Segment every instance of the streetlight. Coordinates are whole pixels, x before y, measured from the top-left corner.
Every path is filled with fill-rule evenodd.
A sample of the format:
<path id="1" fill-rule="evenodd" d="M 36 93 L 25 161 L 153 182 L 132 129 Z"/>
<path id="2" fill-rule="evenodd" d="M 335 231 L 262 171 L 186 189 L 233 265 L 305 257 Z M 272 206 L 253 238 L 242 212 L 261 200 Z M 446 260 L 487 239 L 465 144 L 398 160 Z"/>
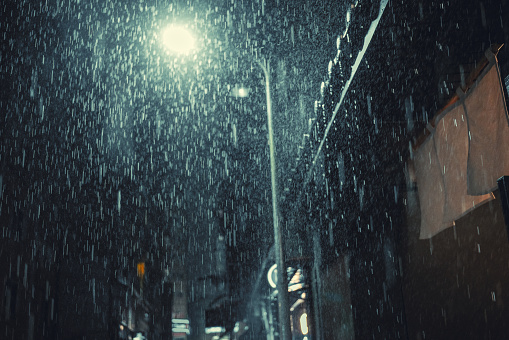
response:
<path id="1" fill-rule="evenodd" d="M 270 88 L 270 66 L 268 60 L 266 64 L 256 59 L 255 61 L 260 67 L 264 73 L 266 93 L 267 119 L 268 130 L 271 177 L 272 205 L 273 209 L 273 218 L 274 240 L 275 253 L 277 268 L 277 280 L 276 285 L 278 292 L 278 307 L 280 330 L 280 339 L 287 340 L 291 339 L 291 332 L 289 315 L 288 310 L 288 289 L 286 273 L 286 267 L 284 259 L 284 248 L 281 227 L 279 223 L 279 212 L 277 195 L 277 177 L 274 140 L 273 135 L 272 114 Z"/>
<path id="2" fill-rule="evenodd" d="M 273 220 L 275 254 L 277 267 L 277 278 L 276 287 L 278 291 L 278 308 L 281 340 L 291 340 L 291 330 L 288 308 L 288 289 L 286 273 L 286 267 L 284 259 L 284 248 L 281 227 L 279 223 L 279 217 L 277 179 L 277 175 L 274 140 L 273 134 L 272 113 L 270 86 L 270 66 L 268 61 L 262 62 L 254 57 L 254 60 L 263 72 L 265 82 L 266 98 L 269 152 L 270 158 Z M 163 31 L 162 37 L 163 42 L 169 49 L 178 53 L 186 53 L 194 48 L 194 39 L 190 33 L 182 27 L 174 26 L 170 26 Z M 233 95 L 239 97 L 248 97 L 249 91 L 243 87 L 234 87 Z"/>
<path id="3" fill-rule="evenodd" d="M 162 44 L 166 47 L 173 52 L 180 54 L 186 54 L 193 50 L 195 46 L 195 40 L 193 36 L 185 27 L 176 25 L 170 25 L 161 31 L 160 39 Z"/>
<path id="4" fill-rule="evenodd" d="M 286 267 L 284 259 L 284 246 L 281 227 L 279 223 L 279 209 L 278 202 L 277 173 L 273 132 L 270 86 L 270 66 L 268 61 L 265 63 L 253 57 L 254 62 L 260 67 L 264 76 L 265 84 L 267 115 L 268 135 L 271 175 L 272 206 L 273 212 L 274 246 L 276 261 L 276 273 L 277 277 L 276 288 L 278 292 L 278 308 L 280 331 L 280 339 L 285 340 L 291 339 L 291 329 L 288 308 L 288 289 L 286 273 Z M 236 97 L 244 98 L 249 96 L 249 89 L 242 86 L 235 86 L 232 90 L 232 95 Z"/>
<path id="5" fill-rule="evenodd" d="M 242 86 L 235 86 L 231 91 L 232 95 L 237 98 L 245 98 L 249 96 L 250 89 L 245 87 L 241 85 Z"/>

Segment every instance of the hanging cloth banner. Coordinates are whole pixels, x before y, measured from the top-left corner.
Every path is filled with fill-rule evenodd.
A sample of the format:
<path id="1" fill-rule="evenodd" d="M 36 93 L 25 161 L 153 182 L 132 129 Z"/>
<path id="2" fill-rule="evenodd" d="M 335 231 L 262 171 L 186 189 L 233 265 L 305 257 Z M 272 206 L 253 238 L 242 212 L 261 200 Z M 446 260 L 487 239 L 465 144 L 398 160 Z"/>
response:
<path id="1" fill-rule="evenodd" d="M 498 178 L 509 173 L 509 123 L 500 75 L 493 57 L 491 62 L 471 89 L 465 94 L 460 95 L 460 100 L 437 117 L 435 129 L 431 130 L 431 134 L 414 154 L 415 175 L 419 194 L 421 217 L 420 239 L 430 238 L 445 229 L 453 225 L 455 221 L 473 209 L 493 198 L 491 192 L 496 189 Z"/>
<path id="2" fill-rule="evenodd" d="M 415 175 L 417 184 L 420 206 L 421 216 L 420 239 L 424 239 L 428 238 L 453 225 L 444 221 L 445 191 L 444 181 L 441 173 L 434 140 L 432 131 L 431 137 L 426 140 L 416 152 L 414 157 Z"/>
<path id="3" fill-rule="evenodd" d="M 427 239 L 437 234 L 443 230 L 453 225 L 455 221 L 483 203 L 493 198 L 491 194 L 476 196 L 468 195 L 467 189 L 468 130 L 463 106 L 460 102 L 439 117 L 436 128 L 416 152 L 414 160 L 415 170 L 420 203 L 421 217 L 420 239 Z"/>
<path id="4" fill-rule="evenodd" d="M 497 188 L 497 179 L 505 175 L 509 175 L 509 119 L 503 91 L 502 82 L 496 58 L 492 54 L 490 64 L 467 95 L 464 101 L 469 133 L 469 154 L 467 167 L 468 187 L 468 193 L 472 195 L 479 195 L 489 193 Z"/>

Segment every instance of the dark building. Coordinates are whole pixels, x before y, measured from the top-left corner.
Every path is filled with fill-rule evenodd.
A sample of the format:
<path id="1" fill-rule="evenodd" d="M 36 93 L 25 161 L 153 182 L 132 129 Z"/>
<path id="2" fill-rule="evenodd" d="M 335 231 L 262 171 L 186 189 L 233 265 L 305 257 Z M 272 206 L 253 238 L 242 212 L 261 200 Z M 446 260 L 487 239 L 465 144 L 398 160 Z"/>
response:
<path id="1" fill-rule="evenodd" d="M 509 40 L 508 1 L 456 1 L 425 3 L 382 2 L 382 13 L 371 37 L 368 30 L 376 15 L 363 8 L 372 6 L 369 1 L 360 1 L 352 10 L 350 23 L 338 34 L 337 55 L 333 55 L 322 88 L 322 96 L 316 106 L 316 118 L 304 140 L 294 173 L 286 187 L 284 206 L 286 219 L 293 228 L 288 237 L 288 257 L 313 253 L 313 294 L 315 319 L 311 321 L 311 338 L 342 339 L 503 339 L 508 332 L 504 322 L 509 314 L 507 307 L 507 263 L 509 249 L 500 198 L 496 189 L 492 190 L 490 201 L 456 218 L 451 227 L 430 236 L 422 235 L 421 222 L 426 216 L 418 197 L 426 188 L 417 186 L 409 168 L 422 141 L 435 127 L 441 114 L 451 108 L 458 99 L 456 89 L 461 88 L 467 97 L 489 66 L 487 59 L 495 53 L 502 80 L 509 75 L 508 46 L 500 47 Z M 508 150 L 502 147 L 501 160 Z"/>

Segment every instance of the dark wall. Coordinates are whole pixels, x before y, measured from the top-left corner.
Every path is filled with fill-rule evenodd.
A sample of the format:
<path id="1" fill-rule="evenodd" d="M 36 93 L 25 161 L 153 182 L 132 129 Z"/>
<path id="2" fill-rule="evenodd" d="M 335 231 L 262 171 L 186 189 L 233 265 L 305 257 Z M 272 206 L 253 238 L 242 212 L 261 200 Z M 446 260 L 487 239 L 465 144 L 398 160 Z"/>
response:
<path id="1" fill-rule="evenodd" d="M 414 233 L 409 236 L 403 260 L 404 274 L 404 293 L 407 310 L 407 318 L 410 339 L 422 339 L 426 338 L 441 339 L 459 338 L 466 339 L 504 339 L 507 333 L 507 320 L 509 313 L 507 306 L 508 292 L 506 288 L 509 281 L 507 266 L 509 255 L 509 246 L 499 198 L 484 205 L 457 221 L 455 226 L 445 230 L 428 240 L 417 240 L 418 235 Z M 412 225 L 419 225 L 418 214 L 411 214 L 409 220 Z"/>
<path id="2" fill-rule="evenodd" d="M 502 319 L 509 317 L 509 311 L 504 305 L 508 252 L 507 238 L 498 199 L 457 221 L 455 229 L 450 228 L 429 240 L 418 240 L 419 223 L 415 216 L 407 216 L 412 194 L 405 181 L 405 165 L 410 156 L 409 145 L 419 137 L 431 118 L 450 100 L 491 45 L 508 41 L 507 1 L 451 1 L 438 3 L 391 1 L 388 6 L 333 124 L 323 149 L 326 187 L 309 189 L 317 199 L 312 204 L 319 207 L 314 219 L 320 233 L 323 265 L 327 266 L 346 254 L 351 257 L 350 268 L 351 299 L 356 338 L 465 339 L 499 339 L 505 334 Z M 326 79 L 326 87 L 317 116 L 316 143 L 320 141 L 326 125 L 330 120 L 344 82 L 340 77 L 348 77 L 349 60 L 340 65 L 336 64 Z M 507 47 L 498 54 L 503 76 L 507 74 Z M 344 48 L 356 50 L 355 43 Z"/>

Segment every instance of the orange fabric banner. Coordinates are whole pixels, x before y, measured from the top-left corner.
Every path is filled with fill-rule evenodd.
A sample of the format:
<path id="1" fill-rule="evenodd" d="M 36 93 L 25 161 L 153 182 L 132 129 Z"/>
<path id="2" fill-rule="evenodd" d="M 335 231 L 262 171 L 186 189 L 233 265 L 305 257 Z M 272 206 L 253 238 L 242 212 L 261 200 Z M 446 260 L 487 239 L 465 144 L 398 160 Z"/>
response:
<path id="1" fill-rule="evenodd" d="M 492 62 L 483 73 L 475 85 L 457 102 L 438 117 L 435 129 L 414 155 L 415 172 L 420 203 L 421 216 L 420 239 L 426 239 L 453 225 L 453 222 L 483 203 L 493 198 L 491 192 L 497 188 L 497 179 L 509 173 L 509 120 L 499 71 L 496 63 Z"/>
<path id="2" fill-rule="evenodd" d="M 479 195 L 489 193 L 497 188 L 497 179 L 505 175 L 509 175 L 509 119 L 503 91 L 501 79 L 497 64 L 493 62 L 467 94 L 464 104 L 468 121 L 469 135 L 469 153 L 467 169 L 468 179 L 468 193 L 472 195 Z"/>

